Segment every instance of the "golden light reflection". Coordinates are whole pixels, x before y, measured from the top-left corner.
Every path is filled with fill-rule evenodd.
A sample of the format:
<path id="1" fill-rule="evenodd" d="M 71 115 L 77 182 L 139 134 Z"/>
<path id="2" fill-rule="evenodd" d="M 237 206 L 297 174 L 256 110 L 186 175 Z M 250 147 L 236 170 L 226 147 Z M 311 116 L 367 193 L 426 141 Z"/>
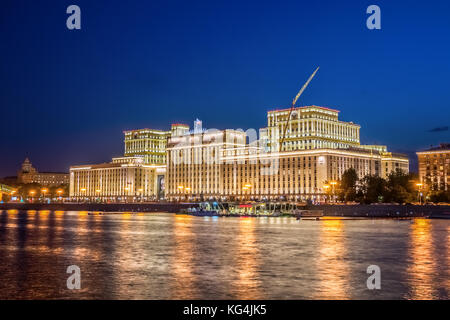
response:
<path id="1" fill-rule="evenodd" d="M 78 216 L 76 220 L 76 225 L 74 234 L 78 237 L 81 237 L 87 234 L 91 233 L 96 232 L 95 228 L 91 228 L 89 225 L 89 211 L 79 211 L 77 214 Z M 82 261 L 86 259 L 92 259 L 99 260 L 99 254 L 90 248 L 81 246 L 82 245 L 77 245 L 72 248 L 72 255 L 75 256 Z"/>
<path id="2" fill-rule="evenodd" d="M 420 300 L 424 300 L 436 298 L 436 291 L 433 284 L 433 277 L 436 272 L 437 265 L 434 259 L 434 249 L 432 235 L 432 227 L 430 219 L 415 219 L 411 225 L 410 242 L 410 256 L 412 260 L 408 272 L 411 288 L 409 299 Z"/>
<path id="3" fill-rule="evenodd" d="M 87 211 L 79 211 L 78 214 L 78 216 L 84 217 L 88 215 L 90 213 Z"/>
<path id="4" fill-rule="evenodd" d="M 40 221 L 45 222 L 48 220 L 50 212 L 49 210 L 40 210 L 38 211 L 39 219 Z"/>
<path id="5" fill-rule="evenodd" d="M 30 230 L 37 228 L 39 226 L 36 224 L 36 220 L 37 212 L 36 210 L 27 210 L 26 212 L 28 220 L 29 220 L 27 224 L 26 223 L 26 228 Z"/>
<path id="6" fill-rule="evenodd" d="M 173 287 L 173 298 L 178 299 L 195 299 L 196 294 L 195 285 L 195 275 L 192 268 L 194 247 L 194 234 L 192 230 L 193 221 L 194 217 L 186 215 L 176 215 L 174 225 L 174 251 L 173 262 L 172 262 L 174 278 Z"/>
<path id="7" fill-rule="evenodd" d="M 262 292 L 260 280 L 258 280 L 257 272 L 260 266 L 260 254 L 258 246 L 257 237 L 255 233 L 256 219 L 252 218 L 241 218 L 239 221 L 239 232 L 236 238 L 236 245 L 237 243 L 235 259 L 237 267 L 237 274 L 238 278 L 234 283 L 236 294 L 235 299 L 263 299 L 263 292 Z"/>
<path id="8" fill-rule="evenodd" d="M 57 210 L 53 212 L 54 217 L 53 218 L 53 225 L 52 227 L 54 231 L 54 235 L 55 237 L 59 237 L 63 232 L 64 230 L 63 225 L 63 221 L 65 212 L 63 211 Z M 61 250 L 63 249 L 61 248 L 60 248 Z"/>
<path id="9" fill-rule="evenodd" d="M 350 279 L 349 274 L 349 267 L 345 260 L 347 254 L 347 250 L 345 242 L 344 221 L 337 219 L 332 220 L 322 220 L 319 238 L 319 256 L 316 267 L 320 276 L 319 290 L 316 294 L 316 298 L 323 299 L 349 299 L 347 287 Z"/>

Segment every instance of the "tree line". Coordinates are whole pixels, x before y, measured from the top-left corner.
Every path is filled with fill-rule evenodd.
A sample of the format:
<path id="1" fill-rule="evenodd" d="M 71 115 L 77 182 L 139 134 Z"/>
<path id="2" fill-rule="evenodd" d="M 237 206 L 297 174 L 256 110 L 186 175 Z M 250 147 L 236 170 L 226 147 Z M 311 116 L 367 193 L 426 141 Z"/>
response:
<path id="1" fill-rule="evenodd" d="M 420 185 L 417 174 L 411 173 L 407 174 L 400 170 L 390 173 L 386 179 L 378 176 L 369 175 L 359 178 L 355 169 L 351 168 L 345 171 L 340 179 L 337 183 L 335 189 L 328 188 L 327 193 L 332 199 L 333 193 L 338 201 L 345 202 L 357 202 L 365 204 L 376 203 L 400 203 L 431 202 L 435 203 L 442 202 L 450 202 L 450 191 L 437 191 L 429 189 L 425 186 Z"/>

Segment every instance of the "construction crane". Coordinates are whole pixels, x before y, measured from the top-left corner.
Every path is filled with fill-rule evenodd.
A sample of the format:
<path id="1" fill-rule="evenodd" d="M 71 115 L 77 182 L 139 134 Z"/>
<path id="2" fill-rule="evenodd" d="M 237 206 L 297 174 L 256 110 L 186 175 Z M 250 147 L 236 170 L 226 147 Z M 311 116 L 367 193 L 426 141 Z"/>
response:
<path id="1" fill-rule="evenodd" d="M 317 67 L 315 70 L 303 86 L 300 90 L 296 96 L 293 100 L 292 105 L 289 112 L 285 127 L 284 128 L 283 135 L 280 144 L 280 151 L 282 151 L 283 145 L 285 139 L 286 133 L 288 127 L 292 112 L 294 109 L 297 101 L 303 92 L 309 84 L 319 69 L 321 67 Z"/>

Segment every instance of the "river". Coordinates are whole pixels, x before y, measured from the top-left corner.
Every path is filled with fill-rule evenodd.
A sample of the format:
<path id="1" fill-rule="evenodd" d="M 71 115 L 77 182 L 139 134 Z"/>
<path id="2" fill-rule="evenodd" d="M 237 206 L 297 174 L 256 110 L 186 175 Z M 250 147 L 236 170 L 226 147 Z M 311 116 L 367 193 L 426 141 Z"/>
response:
<path id="1" fill-rule="evenodd" d="M 450 220 L 413 219 L 409 220 L 362 220 L 328 219 L 317 221 L 298 221 L 293 218 L 228 218 L 196 217 L 163 213 L 132 213 L 91 215 L 86 212 L 64 211 L 25 211 L 9 210 L 0 212 L 0 299 L 446 299 L 450 298 Z M 371 265 L 378 265 L 381 271 L 381 289 L 369 290 L 366 284 L 368 276 L 367 267 Z M 80 267 L 81 289 L 67 289 L 67 268 L 73 265 Z"/>

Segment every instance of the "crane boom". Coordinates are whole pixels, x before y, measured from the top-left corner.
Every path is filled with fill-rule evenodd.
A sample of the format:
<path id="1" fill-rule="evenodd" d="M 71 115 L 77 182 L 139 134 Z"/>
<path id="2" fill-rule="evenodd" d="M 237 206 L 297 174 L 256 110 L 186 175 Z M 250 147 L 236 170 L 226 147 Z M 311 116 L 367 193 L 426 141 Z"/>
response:
<path id="1" fill-rule="evenodd" d="M 286 133 L 289 123 L 291 115 L 292 112 L 298 99 L 314 77 L 320 67 L 317 67 L 313 73 L 311 75 L 306 82 L 302 87 L 296 96 L 293 100 L 292 105 L 289 112 L 285 127 L 284 129 L 282 138 L 280 144 L 280 151 L 281 151 L 285 138 Z"/>

